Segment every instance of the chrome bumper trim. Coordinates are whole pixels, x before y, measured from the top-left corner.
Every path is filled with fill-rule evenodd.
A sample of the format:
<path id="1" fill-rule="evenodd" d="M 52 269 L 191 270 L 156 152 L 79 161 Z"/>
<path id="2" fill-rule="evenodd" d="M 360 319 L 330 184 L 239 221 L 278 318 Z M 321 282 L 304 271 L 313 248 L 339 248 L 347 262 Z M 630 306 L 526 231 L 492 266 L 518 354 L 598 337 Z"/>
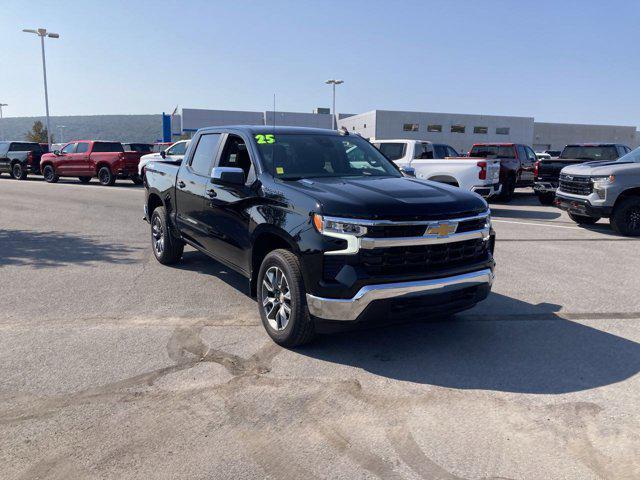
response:
<path id="1" fill-rule="evenodd" d="M 491 286 L 494 279 L 494 274 L 490 269 L 449 277 L 427 280 L 363 286 L 352 299 L 338 299 L 318 297 L 310 294 L 306 294 L 307 305 L 312 316 L 328 320 L 354 321 L 372 301 L 407 296 L 418 296 L 458 290 L 473 286 L 487 285 Z"/>

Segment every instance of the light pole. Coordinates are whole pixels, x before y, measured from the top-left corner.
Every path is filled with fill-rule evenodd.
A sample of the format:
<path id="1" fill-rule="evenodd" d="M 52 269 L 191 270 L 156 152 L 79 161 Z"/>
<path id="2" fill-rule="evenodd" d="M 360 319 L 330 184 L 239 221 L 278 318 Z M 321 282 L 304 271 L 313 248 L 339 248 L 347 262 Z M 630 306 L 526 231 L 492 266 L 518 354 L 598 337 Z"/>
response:
<path id="1" fill-rule="evenodd" d="M 2 108 L 8 106 L 8 104 L 0 103 L 0 120 L 2 120 L 3 116 Z M 0 141 L 2 138 L 2 125 L 0 125 Z"/>
<path id="2" fill-rule="evenodd" d="M 63 134 L 63 129 L 67 127 L 63 125 L 58 125 L 57 127 L 59 128 L 60 136 L 59 142 L 62 143 L 64 143 Z"/>
<path id="3" fill-rule="evenodd" d="M 41 41 L 42 61 L 43 67 L 44 87 L 45 95 L 46 117 L 46 121 L 48 140 L 48 144 L 50 150 L 51 148 L 51 131 L 50 127 L 49 114 L 48 93 L 47 86 L 46 67 L 45 54 L 44 39 L 45 37 L 54 38 L 59 38 L 59 34 L 50 32 L 43 28 L 38 28 L 37 30 L 29 29 L 23 29 L 23 32 L 35 34 L 39 36 Z"/>
<path id="4" fill-rule="evenodd" d="M 332 112 L 333 114 L 333 121 L 335 129 L 337 129 L 337 117 L 335 109 L 335 99 L 336 85 L 339 85 L 345 82 L 342 80 L 332 79 L 330 79 L 325 82 L 327 84 L 332 84 L 333 102 Z"/>

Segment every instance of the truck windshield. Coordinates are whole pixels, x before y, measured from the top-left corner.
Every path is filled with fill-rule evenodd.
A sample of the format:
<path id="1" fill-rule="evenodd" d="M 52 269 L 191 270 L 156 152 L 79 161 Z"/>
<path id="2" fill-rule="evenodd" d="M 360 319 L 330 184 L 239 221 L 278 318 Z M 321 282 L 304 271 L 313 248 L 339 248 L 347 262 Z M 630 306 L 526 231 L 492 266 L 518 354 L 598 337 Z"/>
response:
<path id="1" fill-rule="evenodd" d="M 267 133 L 254 135 L 256 144 L 265 167 L 274 177 L 287 180 L 316 177 L 345 177 L 386 176 L 401 177 L 400 171 L 372 145 L 361 137 L 317 134 L 272 134 Z"/>
<path id="2" fill-rule="evenodd" d="M 124 150 L 122 144 L 118 142 L 95 142 L 93 148 L 93 153 L 104 152 L 123 152 Z"/>
<path id="3" fill-rule="evenodd" d="M 488 157 L 507 158 L 515 158 L 515 149 L 510 145 L 507 146 L 503 145 L 484 145 L 480 146 L 476 145 L 472 147 L 472 148 L 469 154 L 470 157 L 477 157 L 484 158 Z"/>
<path id="4" fill-rule="evenodd" d="M 618 159 L 619 162 L 625 162 L 623 163 L 633 162 L 640 163 L 640 147 L 635 149 L 623 156 Z"/>
<path id="5" fill-rule="evenodd" d="M 609 146 L 589 146 L 567 146 L 565 148 L 560 156 L 561 159 L 581 159 L 587 161 L 616 160 L 618 156 L 617 148 L 613 145 Z"/>

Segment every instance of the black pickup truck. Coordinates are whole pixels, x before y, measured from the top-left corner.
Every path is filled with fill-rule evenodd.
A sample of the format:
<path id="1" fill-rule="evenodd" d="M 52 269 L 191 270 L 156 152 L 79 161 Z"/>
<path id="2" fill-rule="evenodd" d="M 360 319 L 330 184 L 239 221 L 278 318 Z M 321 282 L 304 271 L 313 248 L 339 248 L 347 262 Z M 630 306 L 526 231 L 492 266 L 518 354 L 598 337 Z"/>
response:
<path id="1" fill-rule="evenodd" d="M 39 164 L 43 152 L 39 143 L 34 142 L 12 141 L 4 141 L 0 143 L 0 174 L 4 173 L 8 173 L 15 179 L 23 180 L 27 178 L 28 173 L 40 174 Z"/>
<path id="2" fill-rule="evenodd" d="M 286 127 L 242 126 L 199 129 L 180 164 L 157 161 L 148 164 L 145 208 L 154 256 L 165 265 L 179 261 L 186 243 L 247 277 L 265 328 L 274 341 L 287 347 L 305 343 L 326 326 L 355 322 L 387 313 L 422 311 L 432 315 L 451 314 L 471 307 L 488 296 L 494 277 L 493 251 L 495 239 L 486 202 L 477 195 L 443 184 L 409 178 L 364 138 L 332 130 Z"/>
<path id="3" fill-rule="evenodd" d="M 578 164 L 593 161 L 613 161 L 630 152 L 630 148 L 624 145 L 605 143 L 586 143 L 582 144 L 572 144 L 565 147 L 558 158 L 542 159 L 537 161 L 534 168 L 534 190 L 541 204 L 546 205 L 553 205 L 555 200 L 555 193 L 559 185 L 560 173 L 563 168 L 570 165 Z"/>

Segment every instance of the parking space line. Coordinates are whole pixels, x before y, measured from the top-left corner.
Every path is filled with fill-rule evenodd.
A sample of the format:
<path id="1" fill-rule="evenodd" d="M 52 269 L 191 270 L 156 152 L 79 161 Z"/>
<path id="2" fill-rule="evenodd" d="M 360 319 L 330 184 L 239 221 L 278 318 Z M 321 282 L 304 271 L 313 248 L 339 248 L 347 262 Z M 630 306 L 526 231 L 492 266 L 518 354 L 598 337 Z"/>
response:
<path id="1" fill-rule="evenodd" d="M 576 230 L 585 231 L 585 229 L 580 227 L 568 226 L 554 225 L 542 223 L 527 222 L 500 220 L 493 218 L 492 217 L 491 221 L 497 223 L 503 223 L 518 224 L 538 226 L 557 228 L 572 229 Z"/>

